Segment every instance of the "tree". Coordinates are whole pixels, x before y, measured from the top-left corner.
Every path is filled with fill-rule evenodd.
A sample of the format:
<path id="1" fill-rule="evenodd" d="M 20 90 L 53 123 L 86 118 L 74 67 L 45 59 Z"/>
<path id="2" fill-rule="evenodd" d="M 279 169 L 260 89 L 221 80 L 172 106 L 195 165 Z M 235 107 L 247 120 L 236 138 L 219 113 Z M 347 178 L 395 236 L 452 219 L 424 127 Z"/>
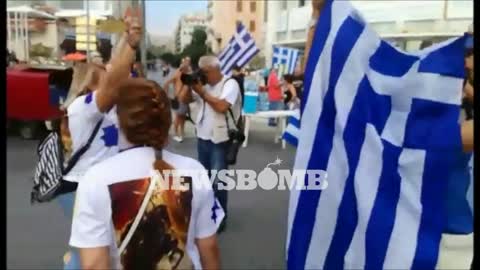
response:
<path id="1" fill-rule="evenodd" d="M 186 46 L 182 53 L 181 52 L 182 57 L 190 56 L 193 68 L 197 68 L 198 61 L 200 57 L 212 53 L 211 48 L 206 44 L 207 38 L 207 34 L 203 28 L 197 27 L 192 34 L 192 40 L 190 44 Z"/>
<path id="2" fill-rule="evenodd" d="M 192 32 L 192 44 L 205 44 L 205 43 L 207 39 L 207 33 L 206 33 L 204 28 L 202 27 L 197 27 L 194 30 L 193 34 Z"/>
<path id="3" fill-rule="evenodd" d="M 163 53 L 160 57 L 160 59 L 164 61 L 166 63 L 172 65 L 170 66 L 178 67 L 180 63 L 181 59 L 181 56 L 176 54 L 174 54 L 167 52 L 168 53 Z"/>
<path id="4" fill-rule="evenodd" d="M 162 46 L 152 46 L 149 48 L 148 49 L 154 56 L 159 57 L 168 51 L 165 45 L 160 45 Z"/>

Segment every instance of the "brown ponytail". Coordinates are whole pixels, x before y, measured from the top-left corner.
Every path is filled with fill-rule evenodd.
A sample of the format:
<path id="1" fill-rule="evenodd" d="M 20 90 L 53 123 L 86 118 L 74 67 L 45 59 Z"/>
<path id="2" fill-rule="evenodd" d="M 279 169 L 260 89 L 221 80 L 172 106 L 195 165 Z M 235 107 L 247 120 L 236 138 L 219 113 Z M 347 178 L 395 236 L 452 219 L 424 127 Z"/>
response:
<path id="1" fill-rule="evenodd" d="M 165 91 L 163 91 L 157 83 L 141 78 L 128 78 L 122 84 L 118 93 L 117 110 L 120 126 L 128 141 L 136 145 L 147 145 L 156 149 L 156 159 L 153 164 L 154 169 L 161 174 L 163 178 L 172 180 L 171 175 L 167 175 L 163 172 L 175 170 L 172 166 L 163 160 L 161 156 L 161 151 L 167 142 L 169 129 L 171 125 L 171 118 L 170 103 Z M 188 220 L 185 220 L 185 216 L 190 216 L 185 213 L 183 208 L 177 199 L 176 191 L 170 188 L 163 191 L 161 196 L 167 206 L 167 210 L 172 230 L 184 244 L 186 241 L 186 233 L 188 230 Z"/>
<path id="2" fill-rule="evenodd" d="M 127 78 L 120 86 L 118 91 L 117 110 L 120 126 L 128 141 L 136 145 L 147 145 L 153 147 L 156 151 L 161 151 L 168 141 L 168 134 L 171 124 L 171 118 L 170 103 L 166 94 L 156 82 L 140 78 Z M 160 172 L 174 168 L 161 159 L 154 161 L 153 167 Z"/>

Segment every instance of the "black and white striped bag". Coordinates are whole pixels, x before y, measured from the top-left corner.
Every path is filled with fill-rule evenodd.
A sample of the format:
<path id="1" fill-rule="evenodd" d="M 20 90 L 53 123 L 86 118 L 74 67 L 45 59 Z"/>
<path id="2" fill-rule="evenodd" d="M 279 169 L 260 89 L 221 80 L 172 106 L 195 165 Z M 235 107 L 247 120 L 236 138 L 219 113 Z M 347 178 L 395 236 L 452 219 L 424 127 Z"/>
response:
<path id="1" fill-rule="evenodd" d="M 86 144 L 71 156 L 71 158 L 66 161 L 64 158 L 64 147 L 61 140 L 61 136 L 58 131 L 52 131 L 39 145 L 37 149 L 37 153 L 39 157 L 33 181 L 35 182 L 31 193 L 31 203 L 38 202 L 46 202 L 51 200 L 61 194 L 76 191 L 77 183 L 75 183 L 63 180 L 63 176 L 67 174 L 75 165 L 83 154 L 87 151 L 99 129 L 103 120 L 101 120 L 96 125 Z"/>

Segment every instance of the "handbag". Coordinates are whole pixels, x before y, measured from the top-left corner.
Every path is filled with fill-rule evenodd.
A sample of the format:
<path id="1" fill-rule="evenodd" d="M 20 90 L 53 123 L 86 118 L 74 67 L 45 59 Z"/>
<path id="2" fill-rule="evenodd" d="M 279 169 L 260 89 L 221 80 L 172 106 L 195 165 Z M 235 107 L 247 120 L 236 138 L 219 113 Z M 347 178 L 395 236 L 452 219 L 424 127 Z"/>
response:
<path id="1" fill-rule="evenodd" d="M 68 161 L 64 161 L 64 147 L 58 130 L 55 130 L 49 133 L 47 137 L 37 146 L 37 153 L 39 158 L 33 179 L 34 184 L 31 193 L 31 203 L 38 202 L 47 202 L 53 199 L 57 196 L 61 194 L 75 191 L 78 184 L 64 180 L 63 176 L 67 174 L 76 164 L 81 157 L 89 148 L 103 121 L 102 118 L 96 125 L 86 144 L 73 154 Z"/>
<path id="2" fill-rule="evenodd" d="M 179 109 L 179 102 L 177 98 L 178 97 L 174 97 L 174 98 L 170 100 L 171 106 L 172 109 L 175 110 Z"/>
<path id="3" fill-rule="evenodd" d="M 239 150 L 241 146 L 245 140 L 245 136 L 242 128 L 241 127 L 240 123 L 236 122 L 232 111 L 229 107 L 229 114 L 230 114 L 235 125 L 236 129 L 231 129 L 228 123 L 228 117 L 226 113 L 225 116 L 228 131 L 228 135 L 229 139 L 227 142 L 226 161 L 228 165 L 235 165 Z M 240 117 L 238 122 L 242 121 L 241 120 L 241 117 Z"/>

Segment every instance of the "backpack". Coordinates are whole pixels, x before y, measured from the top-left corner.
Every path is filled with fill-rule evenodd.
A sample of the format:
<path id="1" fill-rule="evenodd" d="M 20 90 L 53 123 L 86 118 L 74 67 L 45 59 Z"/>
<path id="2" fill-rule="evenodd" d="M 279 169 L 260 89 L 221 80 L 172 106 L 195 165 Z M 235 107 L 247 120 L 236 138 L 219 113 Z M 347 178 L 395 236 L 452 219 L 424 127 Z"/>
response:
<path id="1" fill-rule="evenodd" d="M 55 130 L 48 134 L 46 138 L 41 141 L 37 148 L 37 153 L 39 158 L 33 179 L 34 184 L 31 193 L 31 203 L 38 202 L 46 202 L 50 201 L 61 194 L 75 191 L 78 184 L 74 182 L 70 182 L 63 179 L 63 176 L 67 174 L 76 164 L 81 157 L 89 148 L 103 121 L 102 118 L 96 125 L 86 144 L 77 151 L 66 162 L 64 159 L 64 148 L 59 131 Z"/>

